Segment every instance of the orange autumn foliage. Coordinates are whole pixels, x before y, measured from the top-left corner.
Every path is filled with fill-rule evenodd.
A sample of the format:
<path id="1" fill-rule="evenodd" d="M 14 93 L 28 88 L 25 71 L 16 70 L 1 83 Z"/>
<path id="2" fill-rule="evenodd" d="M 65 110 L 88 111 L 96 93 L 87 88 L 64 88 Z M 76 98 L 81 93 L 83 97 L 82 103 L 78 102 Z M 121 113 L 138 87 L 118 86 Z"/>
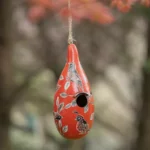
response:
<path id="1" fill-rule="evenodd" d="M 43 18 L 47 16 L 46 15 L 52 12 L 58 14 L 63 18 L 67 18 L 70 13 L 72 14 L 72 16 L 74 19 L 79 21 L 83 19 L 88 19 L 88 20 L 97 22 L 101 24 L 108 24 L 114 21 L 114 17 L 111 12 L 112 7 L 113 8 L 117 8 L 120 11 L 126 13 L 124 12 L 128 12 L 135 3 L 140 3 L 146 6 L 150 7 L 150 0 L 109 0 L 110 4 L 110 7 L 103 2 L 107 1 L 108 3 L 108 0 L 71 0 L 71 12 L 69 12 L 68 7 L 68 0 L 27 0 L 28 3 L 30 7 L 29 8 L 28 15 L 31 21 L 35 22 L 38 21 Z"/>

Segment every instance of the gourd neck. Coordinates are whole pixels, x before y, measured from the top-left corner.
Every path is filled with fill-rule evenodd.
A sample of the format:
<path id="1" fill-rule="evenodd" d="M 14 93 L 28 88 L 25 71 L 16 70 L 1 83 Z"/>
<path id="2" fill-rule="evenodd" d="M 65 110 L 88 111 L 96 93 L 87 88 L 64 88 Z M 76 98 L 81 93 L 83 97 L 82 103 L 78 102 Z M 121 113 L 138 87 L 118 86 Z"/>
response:
<path id="1" fill-rule="evenodd" d="M 68 47 L 67 61 L 68 62 L 80 63 L 79 62 L 79 56 L 77 48 L 74 44 L 70 44 Z"/>

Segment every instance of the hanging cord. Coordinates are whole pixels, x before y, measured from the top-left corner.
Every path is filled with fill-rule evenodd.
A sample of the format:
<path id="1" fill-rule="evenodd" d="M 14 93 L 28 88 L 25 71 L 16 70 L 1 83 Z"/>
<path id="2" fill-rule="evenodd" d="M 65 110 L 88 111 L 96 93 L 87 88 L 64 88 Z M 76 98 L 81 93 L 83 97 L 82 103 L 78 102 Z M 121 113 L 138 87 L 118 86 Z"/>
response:
<path id="1" fill-rule="evenodd" d="M 68 21 L 69 30 L 68 41 L 69 44 L 73 44 L 73 40 L 72 29 L 72 21 L 71 8 L 71 0 L 68 0 L 68 8 L 69 12 Z"/>

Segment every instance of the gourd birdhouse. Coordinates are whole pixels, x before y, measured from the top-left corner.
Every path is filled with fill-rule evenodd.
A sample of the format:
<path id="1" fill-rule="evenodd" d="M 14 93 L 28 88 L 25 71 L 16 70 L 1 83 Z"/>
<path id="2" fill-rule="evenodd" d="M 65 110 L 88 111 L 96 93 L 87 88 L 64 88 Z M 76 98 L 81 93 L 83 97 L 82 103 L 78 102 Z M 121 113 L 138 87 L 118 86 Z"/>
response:
<path id="1" fill-rule="evenodd" d="M 70 44 L 68 47 L 67 56 L 67 60 L 63 70 L 60 76 L 58 81 L 54 98 L 54 102 L 53 109 L 54 119 L 57 129 L 62 136 L 68 139 L 78 139 L 84 137 L 88 133 L 92 126 L 94 117 L 94 101 L 90 86 L 88 80 L 80 62 L 77 48 L 74 44 Z"/>

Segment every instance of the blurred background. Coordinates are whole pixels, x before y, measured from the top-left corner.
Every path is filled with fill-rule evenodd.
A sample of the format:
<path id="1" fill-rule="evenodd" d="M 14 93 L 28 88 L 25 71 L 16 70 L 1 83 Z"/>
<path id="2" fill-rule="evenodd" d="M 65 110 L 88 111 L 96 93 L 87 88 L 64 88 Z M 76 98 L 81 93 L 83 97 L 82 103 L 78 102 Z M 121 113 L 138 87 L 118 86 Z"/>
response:
<path id="1" fill-rule="evenodd" d="M 74 141 L 64 139 L 59 134 L 54 124 L 52 111 L 53 107 L 53 98 L 57 80 L 64 66 L 66 58 L 68 31 L 68 24 L 56 14 L 49 14 L 48 17 L 35 24 L 30 21 L 27 16 L 28 7 L 24 0 L 1 0 L 0 3 L 0 150 L 93 150 L 150 150 L 150 19 L 150 9 L 142 6 L 136 6 L 127 14 L 116 13 L 116 21 L 112 24 L 106 25 L 102 25 L 85 20 L 79 23 L 74 22 L 73 31 L 75 43 L 78 48 L 81 62 L 91 84 L 93 93 L 95 100 L 95 119 L 93 128 L 85 138 Z"/>

